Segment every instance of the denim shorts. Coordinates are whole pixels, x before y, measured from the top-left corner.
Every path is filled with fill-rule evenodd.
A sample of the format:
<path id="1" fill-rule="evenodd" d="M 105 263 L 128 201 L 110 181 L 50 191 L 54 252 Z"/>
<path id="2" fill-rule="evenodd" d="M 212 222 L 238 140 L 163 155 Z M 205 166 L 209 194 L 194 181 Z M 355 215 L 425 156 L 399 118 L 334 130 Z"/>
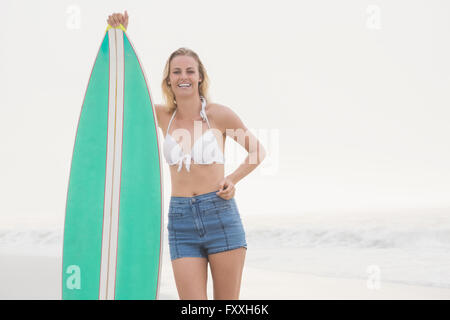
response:
<path id="1" fill-rule="evenodd" d="M 216 195 L 216 191 L 191 197 L 178 197 L 172 196 L 170 200 L 168 218 L 168 235 L 171 260 L 184 257 L 200 257 L 207 258 L 209 254 L 212 254 L 243 247 L 247 248 L 245 233 L 238 209 L 234 198 L 226 200 Z"/>

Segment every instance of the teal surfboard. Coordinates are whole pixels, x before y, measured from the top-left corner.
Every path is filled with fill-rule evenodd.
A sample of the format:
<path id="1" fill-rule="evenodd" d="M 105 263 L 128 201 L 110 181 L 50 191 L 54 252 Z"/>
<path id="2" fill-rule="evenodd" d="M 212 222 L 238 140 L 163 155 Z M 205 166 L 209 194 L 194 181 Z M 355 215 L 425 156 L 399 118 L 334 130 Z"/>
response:
<path id="1" fill-rule="evenodd" d="M 73 151 L 67 195 L 64 232 L 62 278 L 62 299 L 158 299 L 162 253 L 163 229 L 163 180 L 162 163 L 155 112 L 146 76 L 132 44 L 125 31 L 121 28 L 108 28 L 102 41 L 92 69 L 81 110 Z"/>

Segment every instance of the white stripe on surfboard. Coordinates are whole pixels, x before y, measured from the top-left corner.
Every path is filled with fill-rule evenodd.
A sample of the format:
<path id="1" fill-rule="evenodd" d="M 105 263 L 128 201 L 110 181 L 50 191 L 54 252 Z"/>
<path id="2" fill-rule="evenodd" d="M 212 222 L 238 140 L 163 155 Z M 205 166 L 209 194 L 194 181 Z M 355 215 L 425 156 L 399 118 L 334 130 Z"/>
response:
<path id="1" fill-rule="evenodd" d="M 107 299 L 115 299 L 115 293 L 116 270 L 117 260 L 117 252 L 119 225 L 120 196 L 121 180 L 122 157 L 123 123 L 124 99 L 124 58 L 123 35 L 120 29 L 115 29 L 116 33 L 116 50 L 117 54 L 116 58 L 117 62 L 116 105 L 115 134 L 114 172 L 113 186 L 112 211 L 110 247 L 110 251 L 108 285 Z"/>
<path id="2" fill-rule="evenodd" d="M 118 228 L 119 208 L 119 199 L 121 170 L 123 105 L 123 42 L 121 34 L 115 29 L 110 29 L 108 33 L 110 49 L 109 80 L 108 130 L 107 137 L 107 148 L 105 194 L 103 221 L 102 248 L 101 259 L 99 299 L 114 299 Z"/>
<path id="3" fill-rule="evenodd" d="M 109 92 L 107 142 L 106 169 L 106 176 L 104 196 L 104 205 L 102 235 L 101 265 L 100 270 L 100 286 L 99 299 L 103 300 L 106 299 L 106 291 L 108 272 L 107 272 L 109 253 L 110 222 L 112 190 L 113 163 L 114 143 L 114 120 L 115 116 L 116 74 L 116 56 L 115 33 L 113 28 L 108 31 L 109 51 Z"/>

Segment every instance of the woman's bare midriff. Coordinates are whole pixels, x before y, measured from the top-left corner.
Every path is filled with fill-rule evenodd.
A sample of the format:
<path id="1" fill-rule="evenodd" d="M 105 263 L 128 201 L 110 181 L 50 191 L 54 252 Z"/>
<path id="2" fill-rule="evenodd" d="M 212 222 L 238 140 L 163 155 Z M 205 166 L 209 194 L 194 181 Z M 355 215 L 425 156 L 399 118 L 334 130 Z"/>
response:
<path id="1" fill-rule="evenodd" d="M 219 190 L 219 183 L 224 177 L 224 164 L 212 163 L 214 164 L 197 164 L 191 163 L 189 172 L 187 171 L 184 162 L 183 166 L 178 173 L 178 165 L 170 165 L 172 190 L 171 193 L 172 196 L 186 197 L 190 197 Z"/>

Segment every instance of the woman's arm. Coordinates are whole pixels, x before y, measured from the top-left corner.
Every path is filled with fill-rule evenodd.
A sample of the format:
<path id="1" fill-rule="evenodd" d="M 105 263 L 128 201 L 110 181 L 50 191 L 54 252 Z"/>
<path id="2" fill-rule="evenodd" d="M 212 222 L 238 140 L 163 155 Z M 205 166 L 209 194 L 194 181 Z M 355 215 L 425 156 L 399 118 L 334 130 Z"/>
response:
<path id="1" fill-rule="evenodd" d="M 226 135 L 228 136 L 245 148 L 248 154 L 242 164 L 232 173 L 229 176 L 235 184 L 246 176 L 256 168 L 264 159 L 266 155 L 266 151 L 260 142 L 244 124 L 237 114 L 227 107 L 224 107 L 224 119 L 226 122 Z"/>
<path id="2" fill-rule="evenodd" d="M 242 179 L 255 169 L 264 159 L 266 155 L 266 151 L 259 141 L 247 128 L 237 114 L 229 108 L 225 106 L 217 106 L 217 111 L 215 115 L 216 122 L 219 123 L 221 128 L 225 128 L 225 134 L 234 140 L 247 150 L 248 154 L 245 159 L 235 171 L 226 177 L 222 181 L 218 195 L 222 195 L 226 196 L 234 193 L 234 186 Z"/>

